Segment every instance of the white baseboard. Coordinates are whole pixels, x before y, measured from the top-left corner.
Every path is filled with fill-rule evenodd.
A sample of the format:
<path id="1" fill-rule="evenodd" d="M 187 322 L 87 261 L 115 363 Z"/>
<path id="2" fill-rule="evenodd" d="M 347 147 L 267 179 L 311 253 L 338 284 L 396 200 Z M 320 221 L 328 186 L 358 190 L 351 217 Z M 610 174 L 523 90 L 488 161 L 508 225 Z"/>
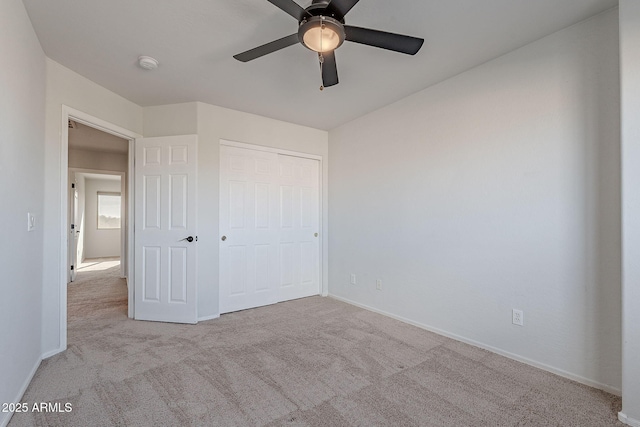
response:
<path id="1" fill-rule="evenodd" d="M 20 402 L 22 398 L 33 378 L 36 372 L 40 365 L 42 358 L 37 360 L 35 364 L 26 379 L 13 402 L 14 403 Z M 13 414 L 11 411 L 6 413 L 0 413 L 0 427 L 6 427 L 10 421 Z"/>
<path id="2" fill-rule="evenodd" d="M 623 423 L 630 426 L 635 427 L 640 427 L 640 420 L 638 420 L 631 418 L 627 417 L 627 415 L 619 411 L 618 415 L 618 419 Z"/>
<path id="3" fill-rule="evenodd" d="M 53 350 L 43 354 L 41 357 L 41 360 L 44 360 L 49 358 L 60 353 L 64 352 L 67 349 L 65 348 L 59 348 L 54 350 Z"/>
<path id="4" fill-rule="evenodd" d="M 552 373 L 588 386 L 602 390 L 617 396 L 621 396 L 621 389 L 605 384 L 594 381 L 549 365 L 488 345 L 424 324 L 412 320 L 407 318 L 383 311 L 345 298 L 330 294 L 329 297 L 388 317 L 392 318 L 449 338 L 469 344 L 500 355 Z"/>
<path id="5" fill-rule="evenodd" d="M 209 320 L 218 319 L 220 316 L 220 314 L 218 314 L 214 315 L 201 317 L 198 318 L 198 322 L 206 321 Z"/>

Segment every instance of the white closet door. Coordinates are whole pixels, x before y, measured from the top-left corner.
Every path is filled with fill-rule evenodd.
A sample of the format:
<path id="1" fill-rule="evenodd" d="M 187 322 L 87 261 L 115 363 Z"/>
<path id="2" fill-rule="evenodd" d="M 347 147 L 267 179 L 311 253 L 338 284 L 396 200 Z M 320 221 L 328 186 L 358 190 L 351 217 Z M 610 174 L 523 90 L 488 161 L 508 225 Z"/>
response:
<path id="1" fill-rule="evenodd" d="M 282 155 L 278 155 L 279 173 L 279 216 L 280 220 L 279 245 L 280 272 L 279 281 L 279 300 L 283 301 L 320 294 L 319 278 L 319 161 L 311 159 Z"/>
<path id="2" fill-rule="evenodd" d="M 277 235 L 278 231 L 277 190 L 277 154 L 225 146 L 221 146 L 220 233 L 220 312 L 224 313 L 271 304 L 278 302 L 278 291 L 277 286 L 278 268 Z"/>
<path id="3" fill-rule="evenodd" d="M 319 168 L 319 161 L 224 145 L 221 147 L 220 218 L 220 312 L 224 313 L 271 304 L 282 301 L 319 294 Z"/>

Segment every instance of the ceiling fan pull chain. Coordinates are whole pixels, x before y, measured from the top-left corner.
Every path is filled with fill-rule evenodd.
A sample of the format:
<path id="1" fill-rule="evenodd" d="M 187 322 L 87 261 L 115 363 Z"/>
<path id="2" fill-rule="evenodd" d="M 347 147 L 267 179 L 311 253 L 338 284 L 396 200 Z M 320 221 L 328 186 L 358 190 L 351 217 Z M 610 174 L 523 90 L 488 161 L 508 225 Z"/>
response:
<path id="1" fill-rule="evenodd" d="M 325 17 L 321 16 L 320 17 L 320 52 L 318 53 L 320 62 L 321 76 L 321 80 L 323 75 L 323 68 L 324 58 L 323 53 L 324 49 L 323 44 L 323 32 L 325 28 L 325 25 L 323 21 Z M 323 82 L 320 87 L 320 91 L 324 91 L 324 87 Z"/>
<path id="2" fill-rule="evenodd" d="M 323 72 L 323 69 L 324 57 L 321 51 L 318 54 L 320 65 L 321 74 L 320 72 L 321 78 L 322 81 Z M 321 91 L 325 90 L 324 89 L 324 87 L 322 83 L 319 89 Z"/>

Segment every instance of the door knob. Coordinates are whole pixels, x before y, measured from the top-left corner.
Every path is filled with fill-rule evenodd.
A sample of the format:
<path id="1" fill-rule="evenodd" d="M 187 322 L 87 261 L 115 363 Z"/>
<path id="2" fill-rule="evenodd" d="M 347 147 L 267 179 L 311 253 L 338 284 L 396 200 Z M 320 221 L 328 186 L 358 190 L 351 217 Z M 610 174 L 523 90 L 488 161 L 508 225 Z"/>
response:
<path id="1" fill-rule="evenodd" d="M 223 235 L 221 238 L 222 241 L 226 241 L 227 237 Z"/>
<path id="2" fill-rule="evenodd" d="M 318 233 L 314 233 L 314 237 L 318 237 Z"/>
<path id="3" fill-rule="evenodd" d="M 183 241 L 185 240 L 190 243 L 194 241 L 194 238 L 192 236 L 188 236 L 188 237 L 182 239 L 179 241 Z"/>

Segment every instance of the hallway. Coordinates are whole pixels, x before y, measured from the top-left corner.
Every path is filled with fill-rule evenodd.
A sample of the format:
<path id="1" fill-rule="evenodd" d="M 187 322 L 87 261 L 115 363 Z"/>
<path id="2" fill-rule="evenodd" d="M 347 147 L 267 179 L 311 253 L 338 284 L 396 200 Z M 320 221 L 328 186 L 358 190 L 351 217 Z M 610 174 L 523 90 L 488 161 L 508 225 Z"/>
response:
<path id="1" fill-rule="evenodd" d="M 79 265 L 76 280 L 68 284 L 68 338 L 70 346 L 81 342 L 84 337 L 83 332 L 88 329 L 81 324 L 98 322 L 127 316 L 127 289 L 126 280 L 120 277 L 120 258 L 100 258 L 98 259 L 88 259 Z"/>

